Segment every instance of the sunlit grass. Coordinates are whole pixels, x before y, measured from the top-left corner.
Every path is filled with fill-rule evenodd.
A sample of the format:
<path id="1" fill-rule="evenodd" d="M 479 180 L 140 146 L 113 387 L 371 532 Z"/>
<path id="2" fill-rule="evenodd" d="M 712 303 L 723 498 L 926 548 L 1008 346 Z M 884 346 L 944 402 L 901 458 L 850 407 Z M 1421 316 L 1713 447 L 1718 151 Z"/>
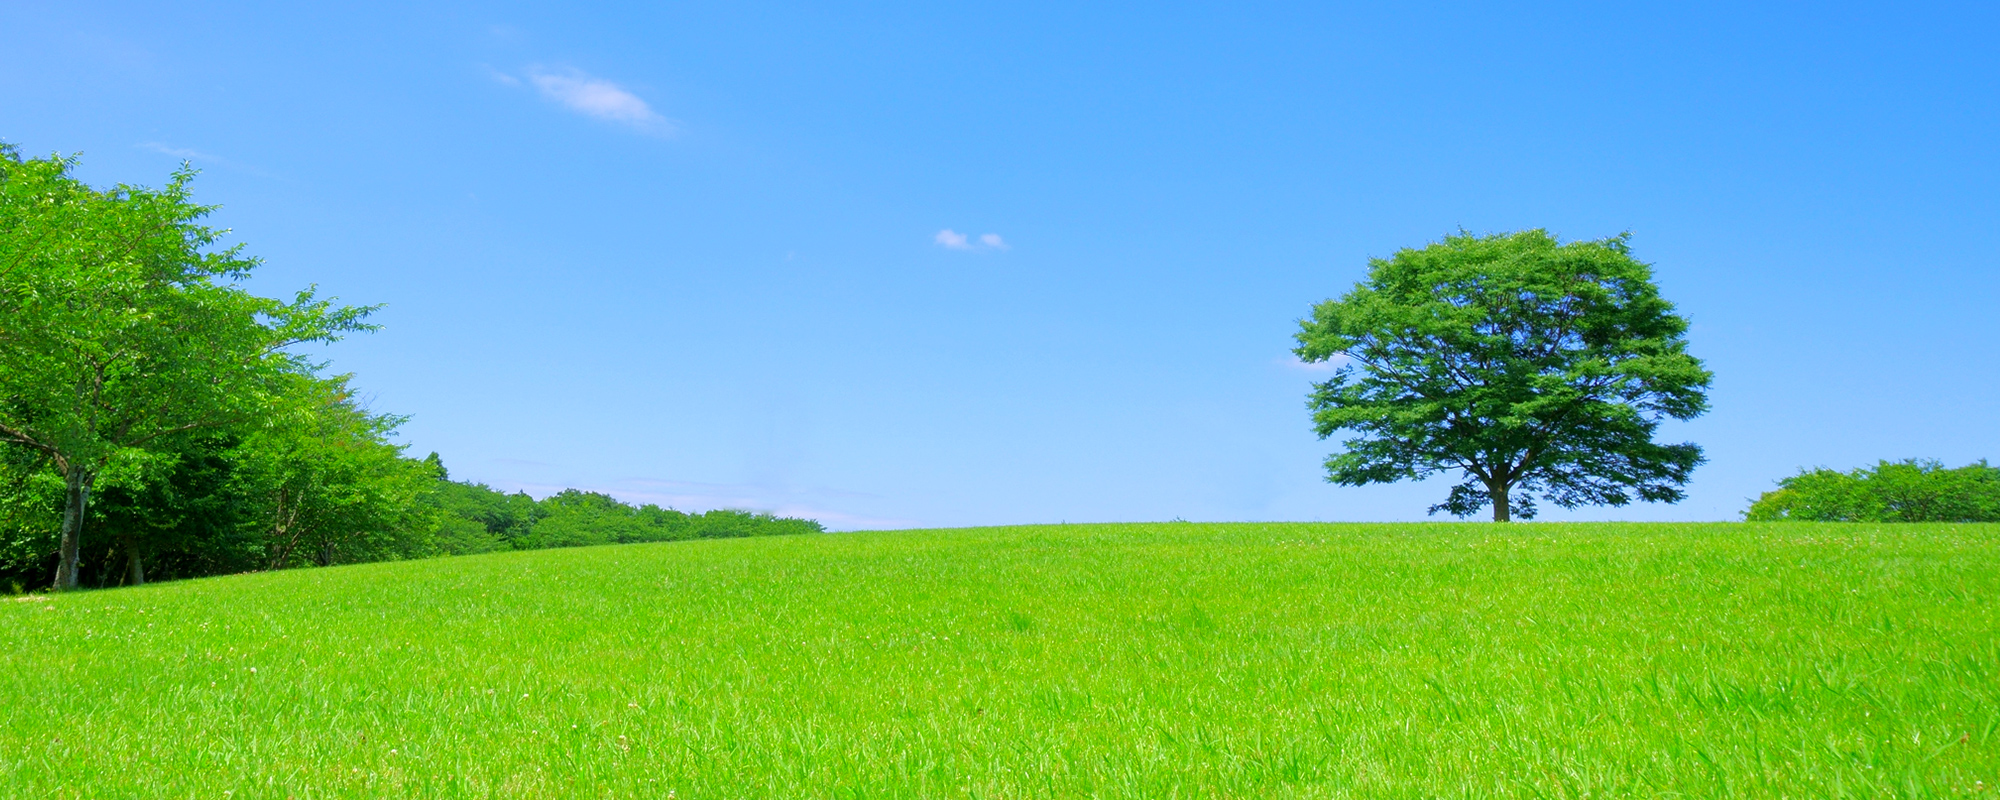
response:
<path id="1" fill-rule="evenodd" d="M 11 797 L 747 797 L 1808 797 L 1993 796 L 2000 770 L 2000 525 L 1435 525 L 1193 524 L 1078 525 L 741 539 L 534 552 L 248 575 L 0 604 L 0 795 Z"/>

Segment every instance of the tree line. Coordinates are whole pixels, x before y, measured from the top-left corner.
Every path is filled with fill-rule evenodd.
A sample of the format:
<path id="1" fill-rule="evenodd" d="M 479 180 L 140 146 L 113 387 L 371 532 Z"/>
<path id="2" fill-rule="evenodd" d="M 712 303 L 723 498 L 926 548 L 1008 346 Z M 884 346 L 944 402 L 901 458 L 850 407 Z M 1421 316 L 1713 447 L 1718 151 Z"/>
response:
<path id="1" fill-rule="evenodd" d="M 299 353 L 298 347 L 376 329 L 367 319 L 375 307 L 342 306 L 307 289 L 286 302 L 252 295 L 238 284 L 260 264 L 239 246 L 216 247 L 224 232 L 201 223 L 214 208 L 193 203 L 187 186 L 195 173 L 184 165 L 161 190 L 124 184 L 100 191 L 73 177 L 74 158 L 23 158 L 16 147 L 0 142 L 0 585 L 26 588 L 137 584 L 150 579 L 529 548 L 820 531 L 817 522 L 732 511 L 689 514 L 653 506 L 632 507 L 606 495 L 570 490 L 540 501 L 450 479 L 438 458 L 410 459 L 391 438 L 403 418 L 371 411 L 356 400 L 347 375 L 327 375 L 327 365 Z"/>
<path id="2" fill-rule="evenodd" d="M 1904 522 L 2000 522 L 2000 469 L 1982 460 L 1957 468 L 1948 468 L 1935 459 L 1908 459 L 1842 472 L 1822 467 L 1804 470 L 1780 481 L 1777 489 L 1762 494 L 1744 514 L 1747 521 Z"/>

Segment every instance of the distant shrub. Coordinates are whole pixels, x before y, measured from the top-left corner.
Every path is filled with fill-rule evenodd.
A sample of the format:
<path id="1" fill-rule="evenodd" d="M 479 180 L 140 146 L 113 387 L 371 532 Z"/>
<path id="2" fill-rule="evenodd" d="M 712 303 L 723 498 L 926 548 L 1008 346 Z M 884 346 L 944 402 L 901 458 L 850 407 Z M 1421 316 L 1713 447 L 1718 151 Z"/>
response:
<path id="1" fill-rule="evenodd" d="M 1824 468 L 1808 470 L 1780 481 L 1778 489 L 1764 493 L 1745 513 L 1748 521 L 1953 522 L 2000 522 L 2000 470 L 1984 460 L 1950 470 L 1937 460 L 1911 459 L 1898 462 L 1881 461 L 1877 466 L 1844 473 Z"/>

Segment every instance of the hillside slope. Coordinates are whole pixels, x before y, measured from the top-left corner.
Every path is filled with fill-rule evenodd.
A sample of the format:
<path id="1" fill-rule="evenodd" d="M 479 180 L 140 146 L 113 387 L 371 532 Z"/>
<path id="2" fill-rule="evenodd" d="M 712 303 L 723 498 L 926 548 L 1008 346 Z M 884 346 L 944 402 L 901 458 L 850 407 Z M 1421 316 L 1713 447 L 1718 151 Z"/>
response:
<path id="1" fill-rule="evenodd" d="M 1166 523 L 863 533 L 586 548 L 248 575 L 0 603 L 0 795 L 29 797 L 584 797 L 915 797 L 1934 796 L 1991 793 L 2000 773 L 2000 526 L 1688 525 L 1385 525 Z"/>

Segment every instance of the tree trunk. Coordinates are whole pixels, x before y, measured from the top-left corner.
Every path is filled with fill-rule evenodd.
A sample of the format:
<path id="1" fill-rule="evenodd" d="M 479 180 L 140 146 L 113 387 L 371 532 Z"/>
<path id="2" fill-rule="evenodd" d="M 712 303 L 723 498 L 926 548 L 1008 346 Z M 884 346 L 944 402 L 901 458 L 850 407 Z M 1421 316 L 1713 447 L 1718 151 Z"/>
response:
<path id="1" fill-rule="evenodd" d="M 1494 522 L 1509 522 L 1511 518 L 1511 512 L 1509 496 L 1510 487 L 1503 484 L 1489 486 L 1489 492 L 1492 502 Z"/>
<path id="2" fill-rule="evenodd" d="M 66 500 L 60 535 L 59 562 L 53 590 L 60 591 L 74 590 L 78 585 L 79 571 L 80 540 L 87 508 L 88 496 L 94 477 L 79 466 L 71 466 L 66 473 Z"/>
<path id="3" fill-rule="evenodd" d="M 130 539 L 126 539 L 123 544 L 127 555 L 128 577 L 128 585 L 133 586 L 143 585 L 145 581 L 141 556 L 137 548 Z"/>

